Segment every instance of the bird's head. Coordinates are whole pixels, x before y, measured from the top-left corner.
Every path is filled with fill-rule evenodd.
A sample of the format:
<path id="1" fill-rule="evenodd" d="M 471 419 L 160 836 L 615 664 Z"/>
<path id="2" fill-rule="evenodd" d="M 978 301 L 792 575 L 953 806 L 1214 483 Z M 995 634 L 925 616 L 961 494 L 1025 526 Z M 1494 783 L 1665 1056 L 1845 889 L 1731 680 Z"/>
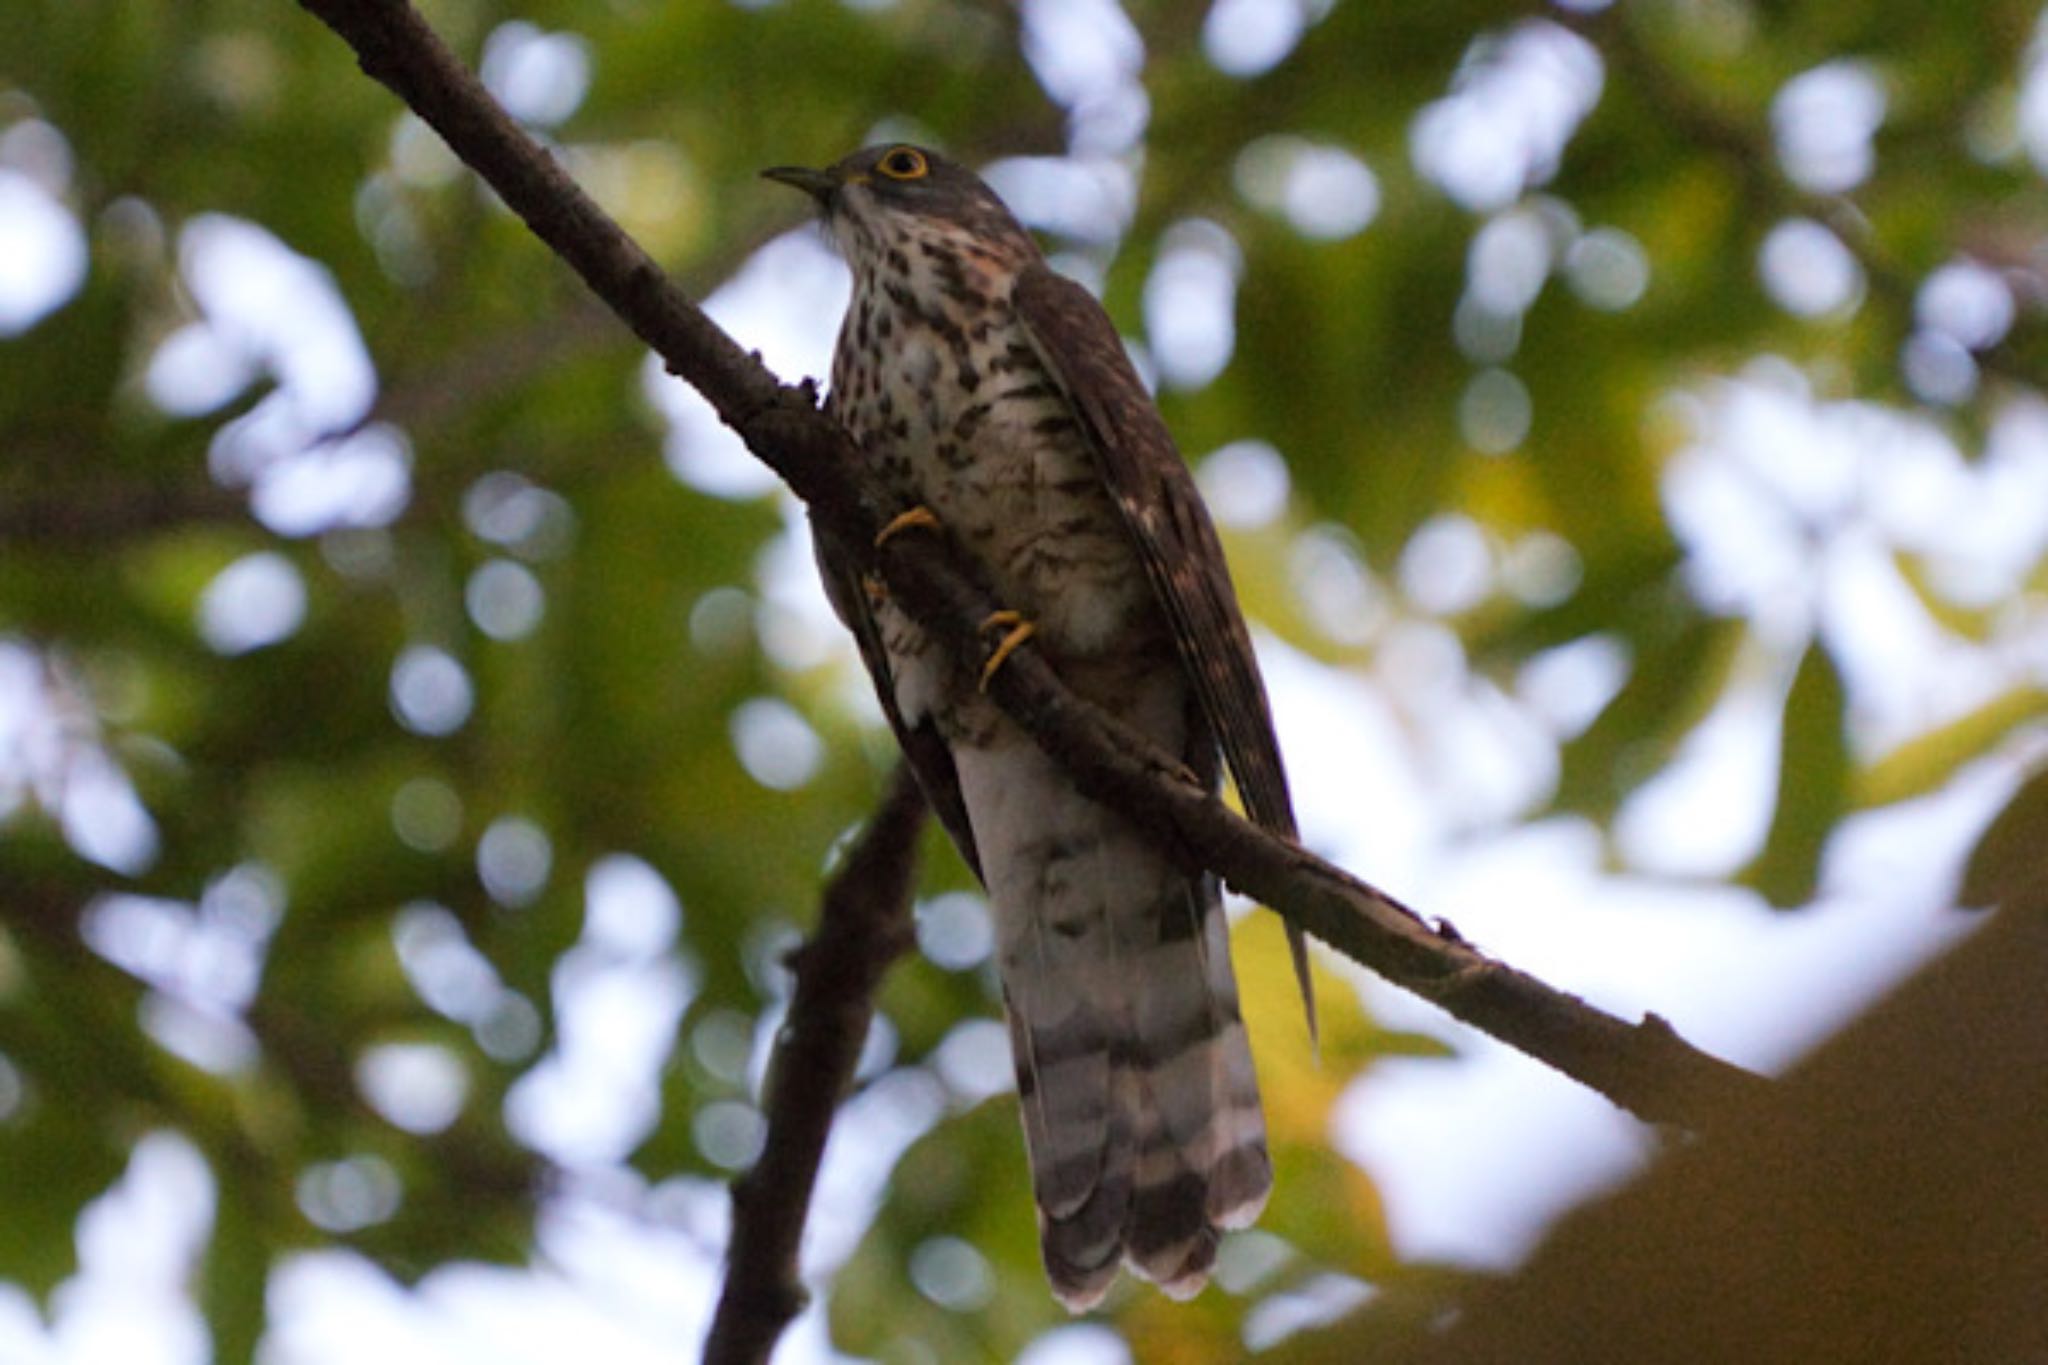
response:
<path id="1" fill-rule="evenodd" d="M 1036 245 L 998 197 L 972 170 L 931 150 L 907 144 L 885 144 L 862 149 L 825 168 L 777 167 L 761 172 L 765 177 L 804 191 L 816 201 L 832 236 L 857 274 L 884 269 L 890 252 L 914 253 L 927 243 L 955 253 L 979 257 L 988 265 L 1017 268 L 1038 256 Z"/>

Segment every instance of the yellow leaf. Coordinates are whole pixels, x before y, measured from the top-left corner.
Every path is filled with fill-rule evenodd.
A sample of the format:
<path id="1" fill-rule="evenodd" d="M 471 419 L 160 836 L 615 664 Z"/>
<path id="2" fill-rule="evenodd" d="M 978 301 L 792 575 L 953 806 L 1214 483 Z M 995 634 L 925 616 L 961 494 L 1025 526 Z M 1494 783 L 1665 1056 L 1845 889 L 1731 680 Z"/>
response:
<path id="1" fill-rule="evenodd" d="M 1311 957 L 1320 1029 L 1320 1049 L 1309 1040 L 1282 921 L 1276 914 L 1259 912 L 1242 917 L 1232 931 L 1233 955 L 1272 1141 L 1276 1146 L 1295 1142 L 1328 1143 L 1328 1113 L 1363 1061 L 1371 1054 L 1375 1030 L 1360 1005 L 1354 987 L 1321 967 L 1313 950 Z"/>

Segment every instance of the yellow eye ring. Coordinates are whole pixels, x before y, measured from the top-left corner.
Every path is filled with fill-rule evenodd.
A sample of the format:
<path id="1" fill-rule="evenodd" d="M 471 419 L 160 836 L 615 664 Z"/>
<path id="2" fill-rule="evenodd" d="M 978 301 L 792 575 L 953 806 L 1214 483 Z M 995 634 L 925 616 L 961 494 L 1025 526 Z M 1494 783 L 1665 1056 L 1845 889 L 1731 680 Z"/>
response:
<path id="1" fill-rule="evenodd" d="M 916 148 L 905 145 L 892 148 L 881 157 L 876 164 L 876 168 L 883 176 L 900 181 L 908 181 L 923 178 L 930 172 L 927 157 Z"/>

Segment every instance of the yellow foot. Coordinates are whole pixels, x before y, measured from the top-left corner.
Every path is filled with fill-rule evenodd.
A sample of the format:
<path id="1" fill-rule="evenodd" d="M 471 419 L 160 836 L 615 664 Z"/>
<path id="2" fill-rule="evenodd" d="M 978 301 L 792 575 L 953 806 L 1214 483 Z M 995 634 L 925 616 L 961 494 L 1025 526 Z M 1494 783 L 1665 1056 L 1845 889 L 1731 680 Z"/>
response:
<path id="1" fill-rule="evenodd" d="M 1000 667 L 1015 651 L 1035 634 L 1035 626 L 1015 610 L 999 610 L 989 615 L 981 624 L 980 629 L 984 632 L 1002 629 L 1006 632 L 991 654 L 981 673 L 980 689 L 985 692 L 992 678 Z"/>
<path id="2" fill-rule="evenodd" d="M 913 528 L 936 530 L 941 526 L 939 520 L 929 508 L 921 504 L 909 509 L 896 516 L 879 531 L 874 542 L 875 548 L 879 548 L 895 536 Z"/>

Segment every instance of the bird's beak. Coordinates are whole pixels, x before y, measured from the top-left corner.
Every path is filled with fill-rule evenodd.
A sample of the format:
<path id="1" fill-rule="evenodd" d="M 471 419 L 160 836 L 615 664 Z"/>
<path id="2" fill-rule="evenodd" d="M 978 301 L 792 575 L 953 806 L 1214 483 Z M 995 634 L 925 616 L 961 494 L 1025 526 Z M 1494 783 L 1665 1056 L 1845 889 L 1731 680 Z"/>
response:
<path id="1" fill-rule="evenodd" d="M 791 166 L 780 166 L 766 169 L 760 173 L 763 177 L 803 191 L 821 204 L 826 204 L 842 186 L 842 178 L 833 171 Z"/>

